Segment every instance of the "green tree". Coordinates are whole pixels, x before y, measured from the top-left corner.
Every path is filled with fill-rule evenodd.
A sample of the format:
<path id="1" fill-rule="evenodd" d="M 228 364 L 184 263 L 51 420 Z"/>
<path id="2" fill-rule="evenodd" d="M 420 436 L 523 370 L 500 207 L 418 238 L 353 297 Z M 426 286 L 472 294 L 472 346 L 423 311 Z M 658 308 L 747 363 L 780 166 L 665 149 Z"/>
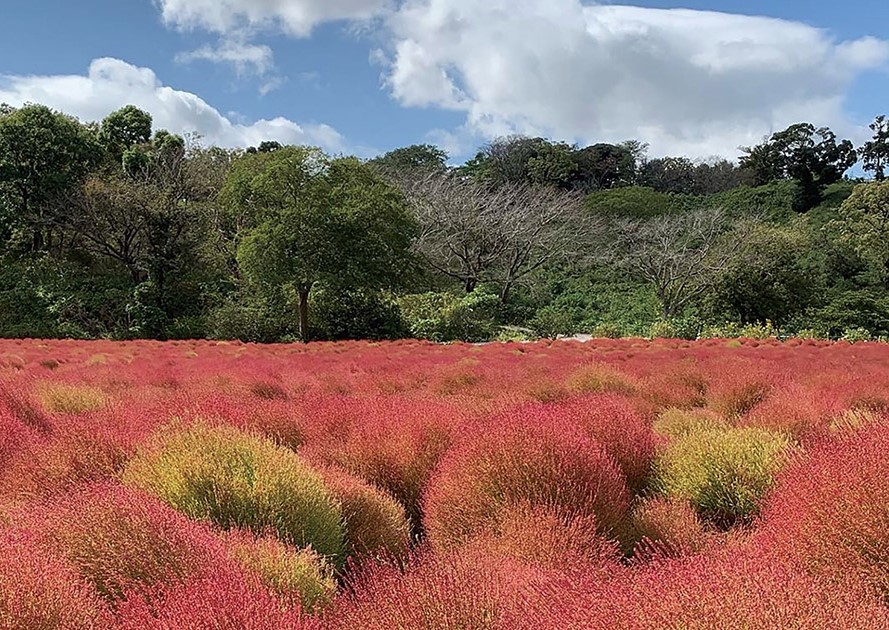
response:
<path id="1" fill-rule="evenodd" d="M 294 294 L 297 299 L 300 335 L 304 341 L 309 341 L 309 299 L 312 289 L 320 283 L 357 289 L 382 288 L 399 283 L 406 271 L 411 243 L 416 230 L 414 221 L 400 192 L 381 178 L 372 168 L 352 158 L 331 159 L 318 150 L 288 147 L 267 155 L 265 159 L 257 162 L 246 156 L 254 170 L 251 177 L 245 177 L 244 168 L 235 168 L 235 199 L 252 206 L 250 210 L 257 220 L 240 243 L 237 256 L 240 269 L 247 281 L 263 289 Z"/>
<path id="2" fill-rule="evenodd" d="M 828 225 L 827 229 L 836 233 L 841 242 L 849 244 L 860 256 L 866 260 L 878 275 L 882 282 L 889 286 L 889 180 L 856 186 L 852 194 L 842 205 L 840 211 L 840 218 Z"/>
<path id="3" fill-rule="evenodd" d="M 743 230 L 743 236 L 738 239 L 740 245 L 715 283 L 708 300 L 716 316 L 725 316 L 745 324 L 772 322 L 777 325 L 783 325 L 812 302 L 815 287 L 814 279 L 801 262 L 810 245 L 802 231 L 791 227 L 780 227 L 763 224 L 755 224 Z"/>
<path id="4" fill-rule="evenodd" d="M 867 172 L 872 172 L 878 181 L 884 181 L 886 169 L 889 164 L 889 122 L 885 115 L 879 115 L 869 127 L 874 133 L 873 138 L 864 145 L 860 151 L 863 162 L 863 169 Z"/>
<path id="5" fill-rule="evenodd" d="M 371 165 L 386 173 L 393 172 L 405 172 L 440 173 L 447 170 L 448 153 L 435 145 L 421 144 L 396 149 L 388 152 L 381 156 L 370 161 Z"/>
<path id="6" fill-rule="evenodd" d="M 753 174 L 755 184 L 762 185 L 779 179 L 792 179 L 796 181 L 798 188 L 793 208 L 799 212 L 806 212 L 820 203 L 824 189 L 828 186 L 841 180 L 843 176 L 859 159 L 851 140 L 838 141 L 836 134 L 828 128 L 815 128 L 811 123 L 799 123 L 773 135 L 765 142 L 757 146 L 744 149 L 745 153 L 741 160 L 741 166 Z"/>
<path id="7" fill-rule="evenodd" d="M 111 155 L 118 157 L 133 146 L 148 143 L 151 138 L 153 120 L 151 115 L 133 105 L 128 105 L 110 114 L 102 121 L 100 135 L 103 142 Z"/>
<path id="8" fill-rule="evenodd" d="M 41 105 L 27 105 L 0 117 L 0 205 L 7 209 L 10 232 L 21 231 L 24 249 L 35 252 L 42 252 L 53 246 L 52 238 L 59 233 L 57 226 L 65 220 L 68 208 L 65 198 L 98 163 L 100 156 L 98 144 L 90 130 L 75 119 Z"/>

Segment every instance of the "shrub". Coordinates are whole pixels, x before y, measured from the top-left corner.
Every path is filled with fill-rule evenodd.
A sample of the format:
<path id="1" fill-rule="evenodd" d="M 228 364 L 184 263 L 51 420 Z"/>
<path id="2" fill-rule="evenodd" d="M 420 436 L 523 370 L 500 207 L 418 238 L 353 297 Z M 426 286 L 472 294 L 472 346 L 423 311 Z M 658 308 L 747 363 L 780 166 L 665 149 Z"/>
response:
<path id="1" fill-rule="evenodd" d="M 889 602 L 889 460 L 885 455 L 889 446 L 889 428 L 884 424 L 873 424 L 816 447 L 808 457 L 800 459 L 781 474 L 776 487 L 763 509 L 762 528 L 766 546 L 779 556 L 794 562 L 812 572 L 840 581 L 852 576 L 863 579 Z"/>
<path id="2" fill-rule="evenodd" d="M 401 314 L 408 326 L 413 337 L 438 342 L 458 340 L 473 342 L 486 341 L 494 337 L 500 318 L 501 302 L 498 296 L 479 290 L 461 297 L 448 293 L 430 293 L 402 296 L 398 301 Z"/>
<path id="3" fill-rule="evenodd" d="M 342 506 L 346 544 L 350 555 L 359 557 L 402 558 L 406 556 L 410 545 L 410 526 L 404 507 L 384 491 L 347 472 L 330 467 L 318 468 L 327 486 Z"/>
<path id="4" fill-rule="evenodd" d="M 44 408 L 52 412 L 59 413 L 80 414 L 101 409 L 106 403 L 105 394 L 99 389 L 94 387 L 70 385 L 55 383 L 43 385 L 39 388 L 37 394 L 40 401 Z"/>
<path id="5" fill-rule="evenodd" d="M 27 497 L 47 497 L 63 493 L 80 485 L 115 479 L 128 459 L 135 450 L 137 441 L 142 437 L 140 428 L 125 424 L 119 425 L 116 417 L 102 415 L 79 418 L 58 427 L 48 439 L 33 442 L 10 459 L 0 478 L 0 487 L 12 496 Z"/>
<path id="6" fill-rule="evenodd" d="M 150 601 L 137 598 L 128 601 L 119 609 L 119 630 L 159 630 L 211 628 L 215 630 L 319 630 L 318 622 L 302 616 L 298 609 L 290 608 L 271 592 L 253 579 L 236 571 L 226 570 L 206 575 L 169 587 Z"/>
<path id="7" fill-rule="evenodd" d="M 546 506 L 564 518 L 588 517 L 596 520 L 599 533 L 605 536 L 614 535 L 622 528 L 629 505 L 629 495 L 624 477 L 604 448 L 571 425 L 552 422 L 545 416 L 522 410 L 512 417 L 504 417 L 466 431 L 464 438 L 444 459 L 430 485 L 424 500 L 425 522 L 430 542 L 437 549 L 452 548 L 486 531 L 494 531 L 505 514 L 516 506 Z"/>
<path id="8" fill-rule="evenodd" d="M 650 426 L 628 400 L 619 396 L 606 394 L 574 398 L 545 408 L 540 408 L 536 411 L 545 417 L 549 423 L 572 422 L 582 429 L 587 436 L 601 445 L 623 472 L 630 490 L 637 494 L 642 492 L 649 480 L 655 455 L 655 437 Z"/>
<path id="9" fill-rule="evenodd" d="M 619 565 L 620 551 L 617 544 L 605 538 L 599 533 L 596 518 L 588 516 L 569 517 L 559 513 L 558 509 L 540 505 L 518 504 L 504 508 L 494 526 L 471 541 L 469 545 L 480 553 L 495 558 L 504 558 L 523 565 L 553 571 L 589 573 L 600 568 L 605 575 Z"/>
<path id="10" fill-rule="evenodd" d="M 310 549 L 296 549 L 271 536 L 257 538 L 252 533 L 244 531 L 234 531 L 228 534 L 226 541 L 229 554 L 243 568 L 257 575 L 263 584 L 297 609 L 310 610 L 323 607 L 331 602 L 336 590 L 336 585 L 331 568 L 323 559 Z"/>
<path id="11" fill-rule="evenodd" d="M 593 363 L 577 368 L 567 376 L 567 385 L 570 390 L 576 393 L 632 393 L 635 389 L 635 385 L 629 376 L 618 370 L 604 363 Z"/>
<path id="12" fill-rule="evenodd" d="M 25 630 L 85 630 L 111 625 L 99 596 L 59 554 L 49 553 L 35 533 L 25 530 L 7 528 L 0 530 L 0 627 Z"/>
<path id="13" fill-rule="evenodd" d="M 428 401 L 419 402 L 388 397 L 371 397 L 363 399 L 331 398 L 317 399 L 305 412 L 312 420 L 306 427 L 305 444 L 300 452 L 312 461 L 339 467 L 387 491 L 403 505 L 409 516 L 415 533 L 419 533 L 421 522 L 420 496 L 433 470 L 450 443 L 452 426 L 458 414 L 453 408 Z"/>
<path id="14" fill-rule="evenodd" d="M 728 550 L 653 563 L 622 579 L 603 581 L 599 578 L 562 580 L 543 589 L 543 596 L 528 597 L 523 605 L 513 609 L 515 616 L 506 618 L 502 626 L 517 630 L 553 630 L 565 628 L 631 628 L 641 630 L 676 628 L 771 630 L 778 628 L 839 628 L 861 630 L 888 626 L 889 618 L 886 608 L 867 593 L 848 584 L 831 585 L 788 566 L 760 556 L 756 550 Z"/>
<path id="15" fill-rule="evenodd" d="M 633 528 L 635 536 L 639 542 L 635 546 L 633 555 L 637 558 L 644 559 L 659 557 L 679 556 L 697 552 L 705 546 L 708 536 L 706 529 L 693 508 L 686 502 L 657 497 L 653 497 L 638 504 L 633 511 Z"/>
<path id="16" fill-rule="evenodd" d="M 322 478 L 294 453 L 267 440 L 227 427 L 210 428 L 199 424 L 188 428 L 163 434 L 128 463 L 123 475 L 125 484 L 148 491 L 193 518 L 207 519 L 224 528 L 243 527 L 261 535 L 272 529 L 282 540 L 298 547 L 311 546 L 322 555 L 341 560 L 344 547 L 339 505 L 324 485 Z"/>
<path id="17" fill-rule="evenodd" d="M 775 475 L 785 462 L 790 452 L 790 442 L 782 435 L 755 428 L 713 430 L 691 433 L 673 441 L 656 464 L 656 486 L 665 496 L 682 501 L 689 501 L 703 517 L 721 527 L 728 527 L 739 521 L 746 521 L 756 514 L 760 501 L 773 482 Z"/>
<path id="18" fill-rule="evenodd" d="M 130 590 L 147 593 L 162 585 L 180 581 L 207 569 L 218 547 L 209 532 L 149 495 L 113 484 L 99 484 L 56 500 L 20 518 L 38 532 L 52 551 L 62 554 L 106 601 L 122 600 Z"/>
<path id="19" fill-rule="evenodd" d="M 368 291 L 337 289 L 330 287 L 323 287 L 313 291 L 310 306 L 312 310 L 313 334 L 314 338 L 330 340 L 355 339 L 397 339 L 406 337 L 410 333 L 397 304 L 377 293 Z"/>
<path id="20" fill-rule="evenodd" d="M 715 413 L 711 411 L 702 409 L 695 410 L 673 409 L 666 409 L 660 413 L 654 423 L 653 428 L 656 433 L 669 438 L 681 438 L 698 433 L 714 430 L 728 429 L 730 425 Z"/>
<path id="21" fill-rule="evenodd" d="M 728 419 L 737 419 L 745 414 L 767 398 L 772 390 L 772 386 L 761 379 L 749 379 L 729 381 L 719 384 L 722 386 L 712 388 L 709 395 L 709 406 Z"/>
<path id="22" fill-rule="evenodd" d="M 413 559 L 405 569 L 389 564 L 379 564 L 368 567 L 350 580 L 347 593 L 336 602 L 327 625 L 332 630 L 376 630 L 384 628 L 436 629 L 441 628 L 471 628 L 475 630 L 490 630 L 507 627 L 502 622 L 505 611 L 511 609 L 521 601 L 537 574 L 521 565 L 501 557 L 489 557 L 472 550 L 465 550 L 456 553 L 436 554 L 425 551 Z"/>
<path id="23" fill-rule="evenodd" d="M 554 305 L 550 305 L 538 310 L 529 324 L 530 327 L 538 337 L 546 339 L 556 339 L 561 336 L 571 336 L 579 332 L 579 325 L 576 319 L 570 311 L 560 308 Z"/>

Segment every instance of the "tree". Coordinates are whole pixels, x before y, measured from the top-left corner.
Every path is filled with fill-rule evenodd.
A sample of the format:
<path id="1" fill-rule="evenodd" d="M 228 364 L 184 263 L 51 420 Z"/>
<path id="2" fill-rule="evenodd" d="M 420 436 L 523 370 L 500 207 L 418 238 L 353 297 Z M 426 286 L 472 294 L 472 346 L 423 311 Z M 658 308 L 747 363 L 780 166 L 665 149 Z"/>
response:
<path id="1" fill-rule="evenodd" d="M 69 192 L 77 186 L 98 162 L 101 154 L 96 140 L 92 133 L 75 119 L 40 105 L 28 105 L 0 116 L 0 205 L 8 207 L 12 230 L 24 230 L 27 241 L 24 246 L 28 251 L 41 252 L 53 246 L 54 227 L 61 223 L 68 210 L 63 201 Z"/>
<path id="2" fill-rule="evenodd" d="M 745 154 L 741 160 L 741 166 L 753 173 L 754 183 L 760 186 L 779 179 L 794 179 L 797 183 L 798 189 L 794 205 L 795 211 L 805 212 L 820 203 L 823 191 L 827 186 L 841 180 L 843 176 L 858 160 L 857 152 L 850 140 L 837 141 L 836 134 L 826 127 L 817 129 L 810 123 L 799 123 L 772 135 L 770 139 L 758 146 L 744 149 Z"/>
<path id="3" fill-rule="evenodd" d="M 501 300 L 506 301 L 515 285 L 545 265 L 576 260 L 584 249 L 583 245 L 597 233 L 596 220 L 583 211 L 582 196 L 546 187 L 512 184 L 492 188 L 476 181 L 444 175 L 432 175 L 405 192 L 415 211 L 421 229 L 416 249 L 432 269 L 459 282 L 467 293 L 474 291 L 481 283 L 490 282 L 499 284 Z"/>
<path id="4" fill-rule="evenodd" d="M 873 138 L 864 145 L 860 151 L 863 162 L 863 169 L 867 172 L 872 172 L 877 181 L 885 180 L 886 169 L 889 164 L 889 120 L 883 115 L 879 115 L 869 127 L 874 133 Z"/>
<path id="5" fill-rule="evenodd" d="M 312 289 L 321 282 L 350 289 L 379 288 L 397 284 L 404 274 L 416 226 L 400 192 L 384 180 L 370 167 L 352 158 L 331 159 L 318 150 L 287 146 L 255 162 L 250 155 L 244 158 L 254 169 L 251 177 L 245 177 L 245 169 L 235 167 L 233 174 L 239 179 L 237 201 L 250 207 L 244 209 L 255 217 L 256 225 L 249 229 L 238 247 L 237 260 L 246 281 L 266 290 L 294 293 L 297 299 L 300 335 L 304 342 L 310 340 L 309 299 Z"/>
<path id="6" fill-rule="evenodd" d="M 100 136 L 110 154 L 116 157 L 120 156 L 127 150 L 136 145 L 148 143 L 151 138 L 153 120 L 151 115 L 133 105 L 128 105 L 108 115 L 102 122 Z"/>
<path id="7" fill-rule="evenodd" d="M 448 153 L 436 146 L 427 144 L 420 144 L 396 149 L 370 161 L 370 164 L 387 174 L 394 173 L 416 173 L 443 172 L 447 170 Z"/>
<path id="8" fill-rule="evenodd" d="M 676 215 L 665 215 L 646 220 L 622 220 L 614 222 L 613 231 L 616 247 L 609 259 L 620 268 L 651 284 L 661 305 L 661 315 L 666 321 L 679 316 L 684 308 L 709 290 L 734 257 L 742 239 L 737 234 L 731 239 L 722 238 L 732 226 L 726 214 L 717 208 Z"/>
<path id="9" fill-rule="evenodd" d="M 717 315 L 727 315 L 745 324 L 769 321 L 781 326 L 806 307 L 813 298 L 814 280 L 800 262 L 811 245 L 802 232 L 791 227 L 780 227 L 764 224 L 753 224 L 742 228 L 744 238 L 739 238 L 739 246 L 734 256 L 719 276 L 708 299 Z"/>
<path id="10" fill-rule="evenodd" d="M 577 166 L 577 174 L 572 186 L 574 190 L 585 192 L 630 185 L 635 181 L 637 152 L 641 149 L 638 145 L 631 142 L 620 145 L 600 143 L 575 151 L 573 156 Z"/>
<path id="11" fill-rule="evenodd" d="M 882 281 L 889 287 L 889 181 L 884 180 L 856 186 L 852 194 L 841 206 L 839 219 L 828 226 L 828 230 L 835 232 L 842 243 L 848 244 L 874 268 Z"/>
<path id="12" fill-rule="evenodd" d="M 695 165 L 690 159 L 682 157 L 665 157 L 651 160 L 642 165 L 639 178 L 640 185 L 647 186 L 658 192 L 671 193 L 680 193 L 689 194 L 694 192 L 695 182 Z"/>

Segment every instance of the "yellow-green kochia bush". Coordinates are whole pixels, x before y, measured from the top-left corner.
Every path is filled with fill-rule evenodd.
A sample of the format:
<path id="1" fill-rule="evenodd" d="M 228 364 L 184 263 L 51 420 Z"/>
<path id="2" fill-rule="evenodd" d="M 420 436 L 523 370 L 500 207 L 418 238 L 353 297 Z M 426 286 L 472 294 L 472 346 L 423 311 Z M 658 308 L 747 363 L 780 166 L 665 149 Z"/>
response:
<path id="1" fill-rule="evenodd" d="M 727 527 L 748 520 L 757 513 L 761 499 L 773 484 L 775 475 L 786 461 L 793 447 L 787 436 L 753 427 L 743 428 L 708 429 L 679 436 L 668 446 L 656 464 L 656 488 L 666 497 L 691 503 L 702 517 L 721 527 Z"/>
<path id="2" fill-rule="evenodd" d="M 192 518 L 208 520 L 223 528 L 245 528 L 261 536 L 271 531 L 280 539 L 299 548 L 311 546 L 316 552 L 337 562 L 342 561 L 345 547 L 340 504 L 326 486 L 321 476 L 293 452 L 270 441 L 229 427 L 194 426 L 160 435 L 128 463 L 123 474 L 123 483 L 151 493 Z"/>

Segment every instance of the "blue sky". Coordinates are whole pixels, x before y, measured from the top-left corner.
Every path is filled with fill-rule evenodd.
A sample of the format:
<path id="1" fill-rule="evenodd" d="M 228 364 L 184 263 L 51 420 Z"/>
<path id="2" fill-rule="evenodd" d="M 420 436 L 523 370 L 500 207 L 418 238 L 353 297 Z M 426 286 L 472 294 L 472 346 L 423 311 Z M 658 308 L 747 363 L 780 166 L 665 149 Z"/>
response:
<path id="1" fill-rule="evenodd" d="M 882 0 L 859 0 L 853 3 L 749 0 L 645 0 L 625 5 L 559 0 L 265 0 L 7 0 L 0 29 L 0 99 L 16 104 L 35 99 L 87 119 L 99 117 L 129 100 L 152 111 L 158 122 L 179 132 L 197 130 L 210 142 L 236 146 L 266 138 L 319 144 L 332 151 L 367 155 L 418 142 L 439 142 L 460 160 L 489 138 L 508 133 L 532 133 L 580 143 L 640 138 L 650 143 L 652 154 L 737 155 L 737 147 L 805 117 L 860 140 L 874 114 L 889 113 L 889 26 L 880 18 Z M 740 15 L 777 18 L 745 20 Z"/>

